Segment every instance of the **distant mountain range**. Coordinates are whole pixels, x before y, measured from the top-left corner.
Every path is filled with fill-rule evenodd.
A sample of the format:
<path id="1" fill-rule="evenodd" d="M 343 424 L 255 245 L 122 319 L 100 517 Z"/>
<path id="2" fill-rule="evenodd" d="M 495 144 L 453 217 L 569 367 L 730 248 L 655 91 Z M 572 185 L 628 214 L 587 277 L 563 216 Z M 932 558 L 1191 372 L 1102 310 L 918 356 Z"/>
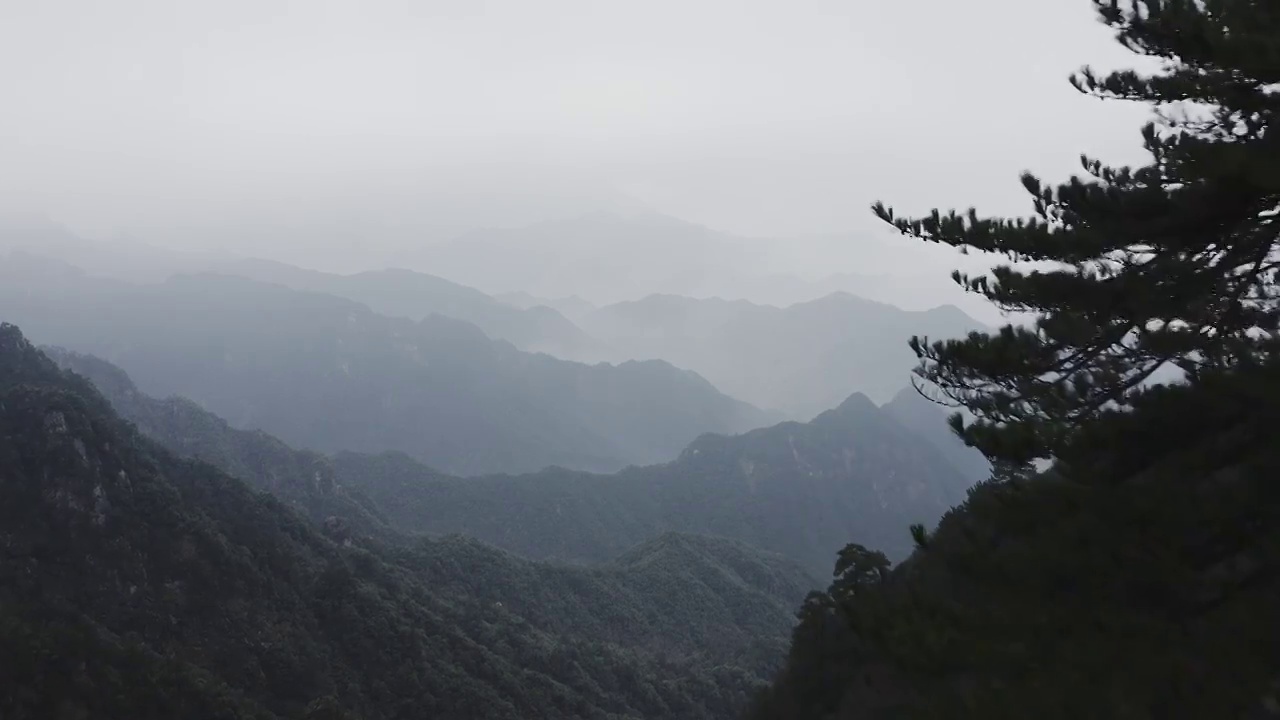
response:
<path id="1" fill-rule="evenodd" d="M 932 524 L 951 506 L 962 501 L 972 479 L 950 464 L 945 453 L 859 394 L 808 423 L 786 423 L 734 437 L 707 435 L 692 443 L 675 461 L 602 476 L 551 468 L 530 475 L 459 478 L 438 472 L 402 454 L 339 453 L 332 459 L 291 450 L 269 436 L 236 429 L 187 400 L 155 400 L 141 393 L 119 369 L 99 359 L 52 349 L 55 360 L 93 381 L 124 417 L 174 452 L 208 460 L 269 490 L 318 522 L 333 514 L 347 519 L 353 532 L 376 538 L 393 531 L 467 535 L 528 557 L 594 564 L 610 561 L 631 547 L 672 531 L 728 537 L 792 558 L 819 578 L 831 572 L 832 548 L 853 538 L 904 558 L 912 545 L 906 527 L 912 523 Z"/>
<path id="2" fill-rule="evenodd" d="M 996 312 L 981 299 L 966 295 L 957 288 L 953 293 L 939 292 L 939 288 L 948 288 L 946 274 L 926 272 L 907 265 L 895 272 L 863 273 L 840 272 L 828 274 L 773 272 L 743 275 L 710 293 L 728 300 L 744 299 L 756 304 L 783 307 L 810 302 L 832 294 L 844 293 L 911 311 L 923 311 L 949 304 L 955 304 L 965 312 L 988 322 Z"/>
<path id="3" fill-rule="evenodd" d="M 701 377 L 661 361 L 586 365 L 519 351 L 510 344 L 489 339 L 476 326 L 434 314 L 419 322 L 382 316 L 351 300 L 223 275 L 178 276 L 159 284 L 137 285 L 89 277 L 64 264 L 13 253 L 0 268 L 0 316 L 23 324 L 37 341 L 99 355 L 122 366 L 152 395 L 185 395 L 243 428 L 263 429 L 294 445 L 321 451 L 401 451 L 442 470 L 463 474 L 527 471 L 553 465 L 601 471 L 674 458 L 694 437 L 706 432 L 740 432 L 776 421 L 776 417 L 726 396 Z"/>
<path id="4" fill-rule="evenodd" d="M 217 272 L 278 284 L 297 290 L 325 293 L 349 299 L 365 305 L 378 314 L 420 320 L 436 314 L 472 323 L 491 338 L 508 341 L 522 350 L 546 353 L 566 359 L 604 355 L 605 351 L 598 343 L 552 307 L 540 304 L 518 307 L 500 301 L 475 289 L 434 276 L 401 269 L 370 271 L 346 275 L 323 273 L 265 260 L 239 260 L 212 266 Z"/>
<path id="5" fill-rule="evenodd" d="M 161 249 L 85 241 L 52 224 L 0 225 L 0 246 L 41 247 L 94 275 L 155 283 L 175 275 L 214 272 L 352 300 L 380 315 L 421 321 L 434 314 L 471 323 L 492 339 L 508 341 L 519 349 L 587 363 L 658 359 L 699 373 L 724 393 L 794 419 L 807 419 L 858 391 L 883 404 L 907 383 L 915 359 L 904 345 L 909 335 L 958 336 L 984 325 L 951 305 L 912 312 L 841 291 L 850 286 L 873 297 L 898 296 L 913 287 L 900 276 L 836 274 L 815 282 L 782 273 L 742 276 L 741 269 L 777 250 L 773 241 L 740 239 L 656 214 L 621 215 L 604 213 L 509 230 L 479 232 L 422 252 L 442 255 L 428 264 L 448 276 L 498 287 L 521 288 L 495 296 L 436 275 L 398 269 L 332 275 L 272 261 L 173 252 Z M 609 288 L 605 296 L 636 294 L 640 288 L 669 287 L 673 292 L 600 306 L 571 292 L 583 281 Z M 771 298 L 778 306 L 745 301 L 690 297 L 701 288 Z M 691 271 L 672 275 L 669 261 L 652 255 L 659 250 Z M 569 457 L 563 463 L 577 467 L 609 468 Z M 824 239 L 831 252 L 844 240 Z M 624 453 L 613 458 L 624 463 L 634 459 Z"/>
<path id="6" fill-rule="evenodd" d="M 792 417 L 806 418 L 834 405 L 856 390 L 879 402 L 887 402 L 908 383 L 915 359 L 906 342 L 914 333 L 937 339 L 961 336 L 983 325 L 952 306 L 913 313 L 844 293 L 835 293 L 816 300 L 781 308 L 746 302 L 659 295 L 599 308 L 578 320 L 582 328 L 612 348 L 618 358 L 662 358 L 700 373 L 725 392 L 762 407 L 780 410 Z"/>
<path id="7" fill-rule="evenodd" d="M 597 305 L 577 295 L 551 298 L 541 298 L 523 291 L 500 293 L 494 296 L 496 300 L 513 307 L 527 309 L 541 306 L 555 309 L 568 319 L 576 323 L 581 317 L 598 308 Z"/>

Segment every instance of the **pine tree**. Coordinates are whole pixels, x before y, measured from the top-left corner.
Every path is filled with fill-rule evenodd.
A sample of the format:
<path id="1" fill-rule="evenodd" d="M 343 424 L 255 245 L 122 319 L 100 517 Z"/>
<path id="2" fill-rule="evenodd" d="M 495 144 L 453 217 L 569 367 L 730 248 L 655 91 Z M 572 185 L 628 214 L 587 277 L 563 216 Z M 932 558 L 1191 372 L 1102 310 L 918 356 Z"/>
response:
<path id="1" fill-rule="evenodd" d="M 891 565 L 884 553 L 871 550 L 857 543 L 851 543 L 839 552 L 834 572 L 834 579 L 830 589 L 830 595 L 837 600 L 847 599 L 856 595 L 863 589 L 883 582 L 888 576 Z"/>
<path id="2" fill-rule="evenodd" d="M 970 410 L 974 420 L 951 417 L 954 429 L 1001 466 L 1014 467 L 1058 455 L 1079 429 L 1101 416 L 1128 408 L 1161 367 L 1178 368 L 1193 385 L 1212 375 L 1265 364 L 1279 357 L 1280 287 L 1280 127 L 1280 0 L 1093 0 L 1101 19 L 1133 53 L 1161 60 L 1161 70 L 1147 77 L 1131 70 L 1100 75 L 1086 68 L 1071 79 L 1078 90 L 1097 97 L 1150 103 L 1156 116 L 1142 131 L 1151 162 L 1141 168 L 1113 167 L 1083 156 L 1085 174 L 1051 188 L 1029 173 L 1021 181 L 1033 200 L 1035 216 L 1027 219 L 984 218 L 974 210 L 904 220 L 880 202 L 873 211 L 908 237 L 1004 256 L 1008 262 L 979 277 L 954 272 L 953 279 L 967 290 L 983 295 L 1003 310 L 1032 314 L 1033 323 L 941 342 L 915 337 L 910 343 L 920 360 L 917 375 L 941 392 L 937 400 Z"/>

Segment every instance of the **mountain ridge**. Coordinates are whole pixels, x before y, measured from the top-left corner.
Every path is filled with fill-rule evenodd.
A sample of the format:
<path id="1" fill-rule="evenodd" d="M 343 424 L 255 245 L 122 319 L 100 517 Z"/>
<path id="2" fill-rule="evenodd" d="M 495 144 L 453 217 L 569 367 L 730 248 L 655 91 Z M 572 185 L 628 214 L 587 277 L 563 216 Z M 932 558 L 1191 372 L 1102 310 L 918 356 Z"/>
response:
<path id="1" fill-rule="evenodd" d="M 841 402 L 857 390 L 884 404 L 908 382 L 916 360 L 907 343 L 913 333 L 936 339 L 963 335 L 984 326 L 951 304 L 923 311 L 904 311 L 892 305 L 843 292 L 834 292 L 814 300 L 778 307 L 739 300 L 651 294 L 642 299 L 608 305 L 585 314 L 579 322 L 583 329 L 614 350 L 614 357 L 660 357 L 698 372 L 724 391 L 760 407 L 775 408 L 794 418 L 809 418 Z"/>
<path id="2" fill-rule="evenodd" d="M 668 460 L 702 431 L 740 431 L 768 423 L 774 416 L 721 393 L 704 379 L 662 361 L 615 365 L 577 363 L 520 351 L 509 343 L 491 340 L 475 325 L 433 314 L 418 322 L 381 316 L 352 300 L 224 275 L 177 276 L 161 284 L 139 285 L 99 279 L 56 281 L 48 269 L 9 262 L 0 269 L 0 307 L 9 319 L 20 320 L 39 342 L 97 355 L 123 367 L 148 394 L 188 396 L 240 428 L 261 428 L 292 445 L 323 451 L 404 451 L 442 469 L 461 474 L 527 471 L 550 465 L 609 471 L 633 464 Z"/>
<path id="3" fill-rule="evenodd" d="M 423 465 L 401 453 L 366 455 L 343 452 L 328 459 L 304 454 L 306 461 L 278 463 L 271 471 L 300 479 L 282 486 L 297 492 L 284 497 L 319 521 L 336 512 L 355 512 L 351 530 L 376 535 L 390 528 L 438 536 L 461 533 L 527 557 L 590 564 L 608 563 L 633 547 L 672 531 L 719 536 L 782 554 L 802 564 L 810 574 L 819 578 L 830 572 L 831 545 L 855 536 L 885 544 L 896 556 L 909 552 L 908 524 L 933 521 L 962 498 L 967 482 L 937 451 L 881 411 L 864 395 L 857 394 L 809 423 L 789 422 L 736 436 L 703 434 L 669 463 L 625 469 L 613 475 L 597 475 L 551 467 L 532 474 L 454 477 Z M 265 456 L 261 436 L 220 424 L 206 411 L 180 404 L 196 417 L 176 422 L 163 413 L 174 401 L 147 399 L 121 380 L 122 372 L 95 358 L 54 351 L 56 360 L 96 382 L 123 414 L 170 448 L 188 452 L 197 447 L 230 468 L 257 468 L 228 451 L 237 447 L 255 459 Z M 308 480 L 311 461 L 326 466 L 323 475 L 339 492 L 318 493 Z M 194 444 L 182 429 L 195 428 L 204 433 L 204 442 Z M 360 514 L 365 507 L 373 509 L 372 519 Z"/>
<path id="4" fill-rule="evenodd" d="M 696 578 L 654 565 L 642 572 L 620 565 L 592 570 L 534 563 L 462 538 L 390 544 L 337 542 L 268 493 L 258 492 L 207 463 L 179 458 L 142 437 L 85 378 L 63 370 L 5 323 L 0 332 L 0 539 L 10 551 L 0 557 L 0 643 L 7 649 L 0 670 L 0 713 L 7 717 L 180 717 L 237 720 L 365 718 L 371 720 L 418 715 L 508 718 L 733 718 L 775 665 L 793 619 L 789 607 L 805 590 L 785 559 L 763 556 L 756 572 L 771 585 L 727 582 L 715 573 Z M 701 561 L 712 567 L 748 551 L 706 537 Z"/>
<path id="5" fill-rule="evenodd" d="M 420 320 L 433 313 L 472 323 L 494 339 L 507 341 L 524 351 L 542 352 L 568 359 L 582 358 L 600 353 L 593 339 L 560 313 L 549 307 L 517 308 L 502 302 L 474 288 L 440 277 L 402 268 L 390 268 L 345 274 L 338 274 L 307 270 L 278 262 L 258 259 L 245 259 L 213 266 L 213 271 L 281 285 L 297 290 L 317 291 L 346 298 L 361 303 L 380 315 Z"/>

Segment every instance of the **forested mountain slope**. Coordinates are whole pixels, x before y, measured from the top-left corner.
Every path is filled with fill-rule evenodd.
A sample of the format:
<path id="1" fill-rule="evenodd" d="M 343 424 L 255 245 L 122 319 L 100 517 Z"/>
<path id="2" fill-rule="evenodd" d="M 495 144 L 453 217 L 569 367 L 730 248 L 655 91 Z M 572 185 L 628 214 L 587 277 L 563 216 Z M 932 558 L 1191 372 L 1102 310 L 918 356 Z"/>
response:
<path id="1" fill-rule="evenodd" d="M 7 551 L 0 559 L 0 687 L 0 716 L 17 720 L 59 717 L 307 718 L 732 718 L 767 669 L 792 620 L 789 607 L 803 591 L 802 574 L 790 565 L 720 541 L 667 536 L 608 566 L 592 570 L 539 565 L 463 539 L 397 544 L 335 542 L 281 503 L 204 463 L 176 458 L 124 423 L 85 380 L 61 371 L 11 325 L 0 326 L 0 537 Z"/>
<path id="2" fill-rule="evenodd" d="M 1230 387 L 1176 388 L 1153 395 L 1133 415 L 1097 428 L 1086 441 L 1093 449 L 1067 467 L 1030 479 L 980 485 L 964 505 L 948 514 L 921 550 L 881 581 L 872 571 L 853 572 L 806 602 L 786 670 L 749 716 L 754 720 L 916 718 L 1274 718 L 1280 678 L 1280 473 L 1280 377 L 1274 371 Z M 1270 693 L 1273 711 L 1266 713 L 1261 699 Z"/>
<path id="3" fill-rule="evenodd" d="M 860 394 L 809 423 L 787 423 L 732 437 L 707 435 L 697 440 L 672 463 L 627 469 L 607 477 L 552 468 L 531 475 L 455 478 L 441 475 L 402 455 L 361 455 L 342 453 L 334 458 L 337 478 L 344 486 L 370 497 L 398 527 L 430 533 L 464 533 L 530 557 L 594 563 L 617 555 L 627 547 L 668 530 L 725 536 L 794 558 L 818 578 L 829 575 L 835 549 L 854 538 L 877 544 L 898 558 L 910 551 L 909 523 L 931 524 L 962 497 L 966 482 L 936 450 L 886 416 Z"/>
<path id="4" fill-rule="evenodd" d="M 69 266 L 15 254 L 0 266 L 0 314 L 21 324 L 35 341 L 98 355 L 123 367 L 148 394 L 187 396 L 241 428 L 262 429 L 292 445 L 321 451 L 403 452 L 439 468 L 459 474 L 532 470 L 552 465 L 599 471 L 668 460 L 703 432 L 739 432 L 768 424 L 771 416 L 720 393 L 701 377 L 659 361 L 590 366 L 519 351 L 509 344 L 489 339 L 473 325 L 433 315 L 420 322 L 383 317 L 347 299 L 220 275 L 179 276 L 156 285 L 134 285 L 86 277 Z"/>
<path id="5" fill-rule="evenodd" d="M 816 300 L 780 308 L 740 300 L 700 299 L 670 295 L 652 295 L 643 299 L 606 306 L 583 316 L 580 326 L 612 348 L 616 359 L 662 358 L 697 372 L 727 393 L 762 407 L 782 410 L 793 418 L 807 418 L 835 405 L 855 391 L 864 393 L 879 403 L 887 402 L 908 382 L 915 359 L 906 343 L 913 331 L 938 339 L 961 336 L 983 325 L 952 306 L 914 313 L 845 293 L 834 293 Z"/>
<path id="6" fill-rule="evenodd" d="M 593 563 L 607 562 L 633 546 L 670 531 L 726 536 L 796 559 L 816 577 L 828 576 L 836 549 L 852 538 L 885 546 L 896 558 L 909 552 L 908 524 L 933 522 L 962 498 L 970 483 L 929 443 L 900 425 L 861 395 L 807 423 L 787 423 L 734 437 L 704 435 L 670 464 L 632 468 L 608 477 L 552 468 L 530 475 L 459 478 L 435 471 L 401 454 L 365 455 L 341 452 L 332 460 L 291 450 L 267 435 L 236 430 L 187 400 L 153 400 L 137 390 L 120 369 L 96 358 L 50 349 L 57 361 L 92 380 L 124 416 L 174 452 L 204 458 L 270 490 L 319 521 L 332 514 L 353 518 L 351 530 L 377 536 L 386 524 L 403 531 L 469 535 L 529 557 Z"/>
<path id="7" fill-rule="evenodd" d="M 268 492 L 319 524 L 332 517 L 341 519 L 342 532 L 355 537 L 394 541 L 396 534 L 372 501 L 339 485 L 328 457 L 312 451 L 296 450 L 262 431 L 238 430 L 190 400 L 179 397 L 156 399 L 142 393 L 123 370 L 100 358 L 46 346 L 42 351 L 60 366 L 89 380 L 111 404 L 115 412 L 157 443 L 177 456 L 202 460 L 259 490 Z"/>

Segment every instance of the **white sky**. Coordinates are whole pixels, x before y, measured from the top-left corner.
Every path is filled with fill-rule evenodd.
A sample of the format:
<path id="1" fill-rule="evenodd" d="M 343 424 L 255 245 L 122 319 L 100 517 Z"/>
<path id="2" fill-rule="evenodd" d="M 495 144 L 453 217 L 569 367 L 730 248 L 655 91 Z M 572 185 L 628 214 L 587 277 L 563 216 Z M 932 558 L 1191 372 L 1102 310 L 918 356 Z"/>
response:
<path id="1" fill-rule="evenodd" d="M 0 208 L 42 211 L 92 235 L 125 232 L 182 246 L 234 243 L 225 228 L 253 227 L 305 234 L 313 224 L 392 227 L 428 238 L 466 226 L 515 224 L 583 210 L 639 203 L 726 231 L 769 236 L 876 230 L 867 205 L 879 198 L 913 211 L 974 204 L 996 212 L 1026 212 L 1016 174 L 1028 168 L 1058 179 L 1076 170 L 1080 151 L 1120 161 L 1138 160 L 1138 129 L 1146 110 L 1081 97 L 1066 83 L 1068 73 L 1087 63 L 1108 67 L 1132 61 L 1094 18 L 1089 0 L 635 0 L 205 0 L 0 0 Z"/>

